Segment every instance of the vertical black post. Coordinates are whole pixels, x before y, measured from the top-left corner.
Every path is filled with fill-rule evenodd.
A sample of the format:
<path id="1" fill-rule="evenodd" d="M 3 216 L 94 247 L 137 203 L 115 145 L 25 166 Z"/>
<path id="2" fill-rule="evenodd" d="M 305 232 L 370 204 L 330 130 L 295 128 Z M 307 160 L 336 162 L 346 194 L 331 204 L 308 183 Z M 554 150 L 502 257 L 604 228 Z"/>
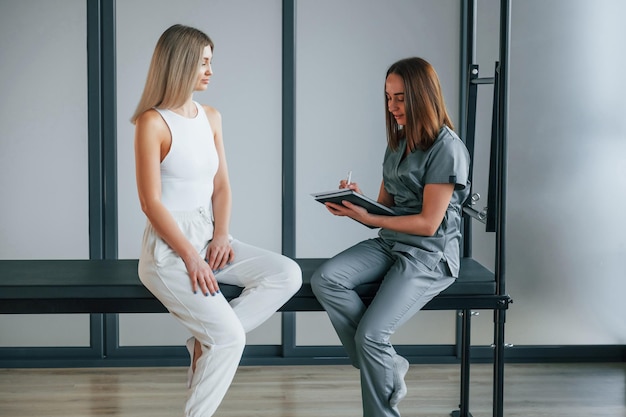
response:
<path id="1" fill-rule="evenodd" d="M 461 0 L 461 41 L 460 74 L 459 123 L 458 130 L 460 138 L 467 144 L 470 155 L 470 168 L 469 177 L 472 182 L 472 163 L 474 155 L 473 140 L 469 144 L 468 140 L 473 139 L 475 114 L 475 106 L 472 112 L 471 103 L 471 98 L 472 86 L 468 69 L 474 63 L 475 21 L 475 4 L 474 0 Z M 467 215 L 463 215 L 463 234 L 461 252 L 461 256 L 466 257 L 472 257 L 472 219 Z M 456 356 L 463 358 L 461 340 L 464 328 L 461 317 L 462 312 L 457 309 L 456 322 L 455 342 L 456 348 Z"/>
<path id="2" fill-rule="evenodd" d="M 500 72 L 499 95 L 499 134 L 500 142 L 498 158 L 499 162 L 498 172 L 499 170 L 496 244 L 496 262 L 495 269 L 497 294 L 505 295 L 505 271 L 506 253 L 505 249 L 506 221 L 506 200 L 507 168 L 508 98 L 508 80 L 511 10 L 511 0 L 501 0 L 500 11 Z M 496 309 L 494 313 L 494 339 L 495 343 L 493 405 L 493 416 L 498 417 L 503 417 L 504 371 L 504 352 L 505 346 L 504 331 L 506 316 L 506 309 Z"/>
<path id="3" fill-rule="evenodd" d="M 104 223 L 103 194 L 102 128 L 101 91 L 102 80 L 101 67 L 101 17 L 100 2 L 87 0 L 87 58 L 88 80 L 88 156 L 89 190 L 89 259 L 104 259 Z"/>
<path id="4" fill-rule="evenodd" d="M 101 57 L 102 75 L 102 131 L 103 143 L 102 154 L 103 158 L 104 224 L 104 259 L 118 259 L 118 210 L 117 187 L 117 138 L 116 55 L 116 0 L 101 0 L 101 13 L 102 53 Z M 108 355 L 119 347 L 119 314 L 105 314 L 104 330 L 105 334 L 104 353 Z"/>
<path id="5" fill-rule="evenodd" d="M 474 60 L 476 5 L 474 0 L 461 0 L 461 46 L 460 69 L 460 96 L 459 125 L 458 129 L 461 139 L 466 143 L 471 158 L 470 163 L 469 178 L 472 182 L 472 170 L 474 154 L 475 108 L 476 87 L 471 82 L 471 73 L 469 69 L 473 66 Z M 469 331 L 471 310 L 457 310 L 455 340 L 457 358 L 461 356 L 460 397 L 459 411 L 452 411 L 452 416 L 468 417 L 469 407 L 470 350 Z M 463 215 L 463 226 L 462 257 L 472 257 L 472 219 L 467 215 Z M 475 101 L 472 108 L 472 97 Z"/>
<path id="6" fill-rule="evenodd" d="M 117 171 L 117 132 L 116 109 L 116 65 L 115 0 L 102 0 L 101 7 L 101 24 L 102 42 L 101 46 L 102 88 L 101 92 L 102 106 L 102 130 L 103 146 L 102 150 L 103 158 L 103 179 L 104 227 L 104 259 L 118 259 L 118 232 Z"/>
<path id="7" fill-rule="evenodd" d="M 90 314 L 90 347 L 98 357 L 100 359 L 105 356 L 106 349 L 105 344 L 106 344 L 105 335 L 105 319 L 104 321 L 105 314 Z"/>
<path id="8" fill-rule="evenodd" d="M 88 159 L 89 191 L 89 259 L 103 259 L 105 255 L 104 244 L 105 240 L 104 219 L 105 214 L 104 203 L 104 174 L 102 120 L 102 31 L 101 25 L 102 17 L 101 4 L 99 0 L 94 1 L 86 0 L 87 16 L 87 53 L 88 89 Z M 90 314 L 90 345 L 100 357 L 104 356 L 105 346 L 104 314 Z"/>
<path id="9" fill-rule="evenodd" d="M 471 157 L 469 173 L 469 178 L 472 182 L 473 167 L 476 106 L 477 86 L 471 82 L 478 76 L 477 68 L 474 64 L 476 17 L 476 2 L 472 0 L 462 0 L 461 37 L 461 58 L 460 113 L 459 132 L 461 139 L 465 142 Z M 452 417 L 472 417 L 469 412 L 471 347 L 471 309 L 457 310 L 456 329 L 456 344 L 457 356 L 461 356 L 460 387 L 460 397 L 459 410 L 451 413 Z M 470 216 L 463 215 L 463 236 L 462 257 L 472 257 L 472 220 Z"/>
<path id="10" fill-rule="evenodd" d="M 474 61 L 476 14 L 476 5 L 474 0 L 462 0 L 461 9 L 461 43 L 460 66 L 460 84 L 459 89 L 460 93 L 459 106 L 459 122 L 458 131 L 462 140 L 466 139 L 468 125 L 467 120 L 468 114 L 467 99 L 469 83 L 468 76 L 468 71 L 471 65 L 475 63 Z"/>
<path id="11" fill-rule="evenodd" d="M 461 373 L 460 377 L 461 381 L 461 389 L 459 415 L 461 417 L 471 417 L 469 410 L 470 388 L 471 339 L 471 317 L 472 313 L 470 309 L 464 309 L 463 314 L 462 346 L 463 352 L 461 366 Z"/>
<path id="12" fill-rule="evenodd" d="M 88 89 L 88 148 L 89 170 L 89 229 L 90 259 L 116 259 L 118 255 L 117 202 L 116 76 L 115 9 L 115 0 L 87 0 L 87 45 Z M 106 355 L 110 343 L 117 344 L 118 338 L 117 325 L 114 329 L 107 327 L 105 320 L 116 319 L 118 315 L 91 314 L 90 336 L 92 348 L 97 349 L 102 357 Z"/>
<path id="13" fill-rule="evenodd" d="M 90 259 L 117 259 L 118 234 L 117 229 L 117 187 L 116 122 L 115 31 L 115 0 L 87 0 L 87 45 L 88 89 L 88 147 L 89 169 L 89 229 Z"/>
<path id="14" fill-rule="evenodd" d="M 500 88 L 501 82 L 501 64 L 497 60 L 495 64 L 494 75 L 493 104 L 492 111 L 491 138 L 490 149 L 488 190 L 487 203 L 488 209 L 486 221 L 486 232 L 496 232 L 496 240 L 497 242 L 498 230 L 497 220 L 499 207 L 501 175 L 500 152 L 501 143 L 500 128 L 501 124 L 500 113 L 501 92 Z M 498 248 L 496 247 L 495 263 L 498 264 Z M 496 275 L 496 287 L 498 284 L 497 273 Z"/>
<path id="15" fill-rule="evenodd" d="M 283 0 L 282 74 L 282 163 L 283 167 L 282 174 L 282 253 L 288 257 L 295 258 L 295 139 L 295 48 L 296 35 L 295 30 L 296 21 L 295 0 Z"/>
<path id="16" fill-rule="evenodd" d="M 460 85 L 460 101 L 459 134 L 461 138 L 467 145 L 472 159 L 470 162 L 470 180 L 472 180 L 474 149 L 473 141 L 475 121 L 471 120 L 475 115 L 475 105 L 472 113 L 470 98 L 471 100 L 471 91 L 470 68 L 474 63 L 474 53 L 476 17 L 476 4 L 474 0 L 462 0 L 461 33 Z M 470 217 L 465 215 L 463 225 L 463 239 L 462 256 L 467 257 L 471 257 L 472 253 L 472 247 L 471 243 L 472 235 L 472 222 Z"/>
<path id="17" fill-rule="evenodd" d="M 510 36 L 509 32 L 510 20 L 510 0 L 501 0 L 500 46 L 500 57 L 499 110 L 499 124 L 498 128 L 499 134 L 498 164 L 499 178 L 497 194 L 498 196 L 496 216 L 497 225 L 496 244 L 496 273 L 498 277 L 497 288 L 497 292 L 500 296 L 505 294 L 505 267 L 506 197 L 507 169 L 507 157 L 508 105 L 508 78 L 509 56 L 508 47 L 510 43 Z"/>
<path id="18" fill-rule="evenodd" d="M 295 91 L 296 87 L 295 78 L 296 19 L 295 0 L 283 0 L 282 5 L 282 128 L 282 253 L 288 257 L 295 258 L 295 164 L 296 155 L 295 150 Z M 296 313 L 292 312 L 282 312 L 282 356 L 289 356 L 295 347 Z"/>

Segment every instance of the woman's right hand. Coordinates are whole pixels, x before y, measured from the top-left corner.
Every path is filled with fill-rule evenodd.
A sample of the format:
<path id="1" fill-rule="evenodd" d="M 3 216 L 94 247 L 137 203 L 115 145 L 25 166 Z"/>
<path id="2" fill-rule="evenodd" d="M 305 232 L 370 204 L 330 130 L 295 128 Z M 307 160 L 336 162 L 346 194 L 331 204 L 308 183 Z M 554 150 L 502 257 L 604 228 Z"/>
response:
<path id="1" fill-rule="evenodd" d="M 346 179 L 342 179 L 339 184 L 339 188 L 342 189 L 350 189 L 360 194 L 362 194 L 359 188 L 357 183 L 353 182 L 348 183 Z"/>
<path id="2" fill-rule="evenodd" d="M 205 296 L 212 295 L 219 293 L 219 285 L 212 271 L 207 262 L 198 255 L 197 255 L 188 260 L 185 260 L 185 264 L 190 278 L 193 292 L 196 293 L 199 289 Z"/>

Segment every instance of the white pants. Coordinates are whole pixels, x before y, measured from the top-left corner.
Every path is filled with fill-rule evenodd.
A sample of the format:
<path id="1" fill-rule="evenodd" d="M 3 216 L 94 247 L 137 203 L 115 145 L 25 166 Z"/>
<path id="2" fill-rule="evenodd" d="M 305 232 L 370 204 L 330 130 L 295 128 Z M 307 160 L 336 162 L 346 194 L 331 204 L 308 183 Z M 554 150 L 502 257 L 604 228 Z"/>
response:
<path id="1" fill-rule="evenodd" d="M 298 264 L 285 256 L 233 240 L 231 243 L 235 253 L 235 260 L 224 269 L 214 274 L 218 282 L 244 287 L 241 296 L 229 302 L 220 294 L 206 296 L 200 292 L 193 294 L 189 276 L 182 259 L 157 235 L 149 222 L 145 229 L 139 265 L 139 277 L 142 282 L 161 302 L 191 333 L 202 344 L 202 354 L 197 363 L 185 409 L 185 417 L 208 417 L 214 414 L 232 382 L 245 345 L 245 333 L 260 325 L 279 309 L 301 287 L 302 275 Z M 191 212 L 176 212 L 172 213 L 182 231 L 198 251 L 203 258 L 213 231 L 213 226 L 208 210 L 202 208 Z"/>

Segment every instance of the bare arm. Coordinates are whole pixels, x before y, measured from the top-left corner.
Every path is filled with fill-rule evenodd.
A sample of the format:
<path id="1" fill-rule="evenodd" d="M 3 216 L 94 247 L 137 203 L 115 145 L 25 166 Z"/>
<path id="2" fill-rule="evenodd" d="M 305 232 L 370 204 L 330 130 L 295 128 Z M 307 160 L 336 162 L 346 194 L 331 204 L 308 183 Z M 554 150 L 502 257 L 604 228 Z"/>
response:
<path id="1" fill-rule="evenodd" d="M 195 293 L 198 288 L 205 294 L 218 292 L 218 286 L 210 268 L 181 231 L 169 211 L 161 202 L 161 189 L 160 162 L 167 153 L 171 139 L 168 127 L 155 110 L 149 110 L 140 116 L 136 121 L 135 140 L 136 180 L 141 207 L 156 232 L 183 260 L 190 275 L 192 289 Z"/>
<path id="2" fill-rule="evenodd" d="M 372 226 L 409 234 L 425 236 L 431 236 L 436 232 L 444 217 L 454 189 L 454 184 L 427 184 L 424 188 L 424 199 L 421 213 L 412 215 L 396 216 L 383 216 L 370 214 L 364 209 L 347 201 L 342 205 L 327 203 L 326 205 L 333 214 L 341 216 L 347 216 L 368 225 Z M 386 192 L 382 184 L 378 200 L 381 204 L 388 205 L 390 197 L 392 200 L 389 206 L 393 204 L 393 197 Z"/>

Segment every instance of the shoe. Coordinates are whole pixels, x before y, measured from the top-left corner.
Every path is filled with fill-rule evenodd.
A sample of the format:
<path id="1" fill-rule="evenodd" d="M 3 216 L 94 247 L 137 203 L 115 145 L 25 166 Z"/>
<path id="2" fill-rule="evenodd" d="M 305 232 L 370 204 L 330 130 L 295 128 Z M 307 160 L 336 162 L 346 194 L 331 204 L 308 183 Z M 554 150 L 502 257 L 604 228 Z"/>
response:
<path id="1" fill-rule="evenodd" d="M 190 355 L 191 361 L 187 374 L 187 388 L 191 387 L 192 380 L 194 371 L 193 370 L 194 348 L 195 350 L 195 339 L 193 336 L 188 339 L 187 338 L 186 345 L 187 349 Z"/>
<path id="2" fill-rule="evenodd" d="M 401 356 L 396 354 L 394 357 L 394 391 L 391 396 L 390 401 L 390 406 L 393 408 L 397 407 L 399 403 L 403 400 L 407 393 L 407 388 L 406 383 L 404 379 L 407 372 L 409 368 L 409 363 L 406 359 Z"/>

